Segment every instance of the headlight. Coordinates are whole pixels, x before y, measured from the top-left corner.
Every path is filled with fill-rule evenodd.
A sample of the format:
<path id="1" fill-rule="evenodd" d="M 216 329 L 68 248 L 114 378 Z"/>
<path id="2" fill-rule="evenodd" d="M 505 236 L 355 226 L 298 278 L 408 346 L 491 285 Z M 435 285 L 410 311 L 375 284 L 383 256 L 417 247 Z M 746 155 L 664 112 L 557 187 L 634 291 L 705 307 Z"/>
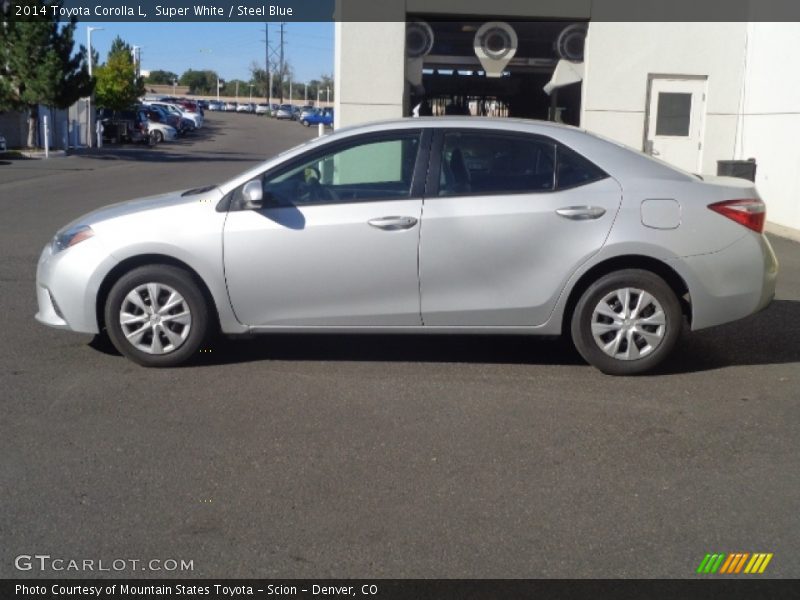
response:
<path id="1" fill-rule="evenodd" d="M 58 253 L 81 242 L 94 236 L 94 231 L 88 225 L 77 225 L 58 232 L 53 239 L 51 243 L 52 250 L 54 254 Z"/>

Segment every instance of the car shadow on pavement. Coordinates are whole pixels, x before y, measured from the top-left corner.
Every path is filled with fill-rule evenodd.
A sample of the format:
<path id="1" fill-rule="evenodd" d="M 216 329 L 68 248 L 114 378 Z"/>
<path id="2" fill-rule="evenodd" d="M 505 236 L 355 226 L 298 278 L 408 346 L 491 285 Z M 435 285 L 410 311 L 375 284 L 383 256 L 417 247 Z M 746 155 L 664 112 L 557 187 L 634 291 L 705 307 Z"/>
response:
<path id="1" fill-rule="evenodd" d="M 222 156 L 216 153 L 190 153 L 163 152 L 157 148 L 141 147 L 112 147 L 96 153 L 75 155 L 81 158 L 87 158 L 95 160 L 128 160 L 140 162 L 179 163 L 185 163 L 212 162 L 216 163 L 233 162 L 242 162 L 255 163 L 259 161 L 248 154 L 243 153 L 237 156 Z"/>
<path id="2" fill-rule="evenodd" d="M 800 301 L 790 300 L 774 300 L 766 310 L 738 321 L 709 329 L 686 333 L 679 342 L 671 358 L 652 374 L 673 374 L 705 371 L 733 366 L 800 363 Z"/>
<path id="3" fill-rule="evenodd" d="M 390 335 L 320 334 L 269 334 L 241 340 L 221 338 L 213 343 L 194 361 L 194 365 L 214 365 L 275 360 L 298 361 L 347 361 L 515 364 L 546 365 L 582 365 L 586 364 L 567 340 L 542 337 L 506 335 Z M 800 362 L 800 301 L 777 300 L 760 313 L 730 324 L 706 330 L 685 333 L 680 340 L 672 356 L 660 367 L 647 375 L 671 375 L 719 369 L 725 367 L 791 363 Z"/>
<path id="4" fill-rule="evenodd" d="M 583 362 L 576 352 L 554 338 L 545 339 L 519 336 L 486 335 L 348 334 L 266 334 L 244 340 L 220 339 L 197 358 L 196 365 L 219 365 L 244 362 L 275 360 L 299 361 L 407 362 L 511 364 L 575 365 Z"/>
<path id="5" fill-rule="evenodd" d="M 265 361 L 328 361 L 511 364 L 582 366 L 586 364 L 568 340 L 551 337 L 539 337 L 519 335 L 313 334 L 266 334 L 245 338 L 227 338 L 221 336 L 209 343 L 189 366 L 210 366 Z M 800 363 L 800 301 L 777 300 L 761 313 L 724 326 L 684 334 L 671 357 L 662 365 L 644 376 L 674 375 L 713 370 L 728 367 Z M 104 354 L 120 356 L 105 336 L 96 336 L 88 345 L 95 350 Z"/>

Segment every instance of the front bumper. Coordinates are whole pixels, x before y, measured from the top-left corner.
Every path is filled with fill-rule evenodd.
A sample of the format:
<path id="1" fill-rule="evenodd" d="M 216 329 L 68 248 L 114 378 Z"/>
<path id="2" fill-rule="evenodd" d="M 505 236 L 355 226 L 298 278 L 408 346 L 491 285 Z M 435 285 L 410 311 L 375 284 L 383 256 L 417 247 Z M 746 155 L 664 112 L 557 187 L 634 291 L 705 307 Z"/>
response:
<path id="1" fill-rule="evenodd" d="M 96 310 L 97 295 L 104 278 L 118 262 L 106 252 L 97 237 L 91 238 L 54 255 L 49 243 L 42 251 L 37 267 L 36 286 L 38 309 L 35 318 L 39 322 L 52 327 L 87 333 L 99 333 Z"/>

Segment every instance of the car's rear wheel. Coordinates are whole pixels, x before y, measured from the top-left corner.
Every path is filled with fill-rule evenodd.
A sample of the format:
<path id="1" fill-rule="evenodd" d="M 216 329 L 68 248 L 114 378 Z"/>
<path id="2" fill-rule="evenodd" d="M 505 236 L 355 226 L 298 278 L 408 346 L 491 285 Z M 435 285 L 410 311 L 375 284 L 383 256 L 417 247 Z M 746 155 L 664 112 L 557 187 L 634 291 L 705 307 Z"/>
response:
<path id="1" fill-rule="evenodd" d="M 653 368 L 664 360 L 671 352 L 680 336 L 683 325 L 683 316 L 678 298 L 666 282 L 652 272 L 636 269 L 628 269 L 607 274 L 596 281 L 583 293 L 576 306 L 572 316 L 571 331 L 574 344 L 584 359 L 604 373 L 618 375 L 630 375 L 644 372 Z"/>
<path id="2" fill-rule="evenodd" d="M 209 312 L 208 304 L 190 275 L 182 269 L 167 265 L 150 265 L 134 269 L 120 278 L 111 289 L 105 307 L 105 321 L 109 337 L 114 345 L 122 354 L 140 365 L 151 367 L 168 367 L 180 365 L 196 355 L 208 334 Z"/>
<path id="3" fill-rule="evenodd" d="M 163 133 L 159 130 L 155 130 L 152 135 L 154 140 L 156 144 L 160 144 L 164 141 L 164 137 Z"/>

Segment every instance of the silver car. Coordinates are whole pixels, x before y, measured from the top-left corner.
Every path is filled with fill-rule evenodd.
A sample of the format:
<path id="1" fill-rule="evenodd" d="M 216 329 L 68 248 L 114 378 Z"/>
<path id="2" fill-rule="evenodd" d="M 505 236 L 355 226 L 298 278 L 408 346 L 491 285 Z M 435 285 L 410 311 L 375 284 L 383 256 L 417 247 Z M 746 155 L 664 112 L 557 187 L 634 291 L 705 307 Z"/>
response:
<path id="1" fill-rule="evenodd" d="M 38 321 L 54 327 L 108 336 L 121 353 L 143 366 L 178 366 L 198 354 L 208 335 L 271 332 L 480 333 L 570 335 L 582 357 L 606 374 L 633 374 L 653 368 L 671 352 L 685 326 L 695 331 L 739 319 L 764 308 L 773 297 L 778 267 L 773 251 L 763 233 L 765 207 L 750 181 L 695 176 L 578 129 L 543 122 L 457 118 L 399 120 L 345 129 L 294 148 L 225 183 L 110 206 L 81 217 L 60 231 L 42 252 L 37 271 Z"/>

